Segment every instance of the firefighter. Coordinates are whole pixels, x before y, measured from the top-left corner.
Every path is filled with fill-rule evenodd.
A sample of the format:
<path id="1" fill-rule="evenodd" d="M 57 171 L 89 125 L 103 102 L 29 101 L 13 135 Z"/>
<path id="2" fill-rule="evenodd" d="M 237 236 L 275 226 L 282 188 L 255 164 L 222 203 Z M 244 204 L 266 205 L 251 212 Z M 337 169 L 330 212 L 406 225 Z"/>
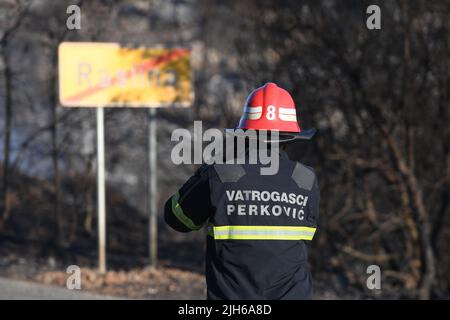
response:
<path id="1" fill-rule="evenodd" d="M 249 94 L 238 128 L 246 130 L 274 130 L 278 132 L 281 146 L 279 153 L 279 171 L 273 175 L 261 175 L 259 168 L 262 164 L 204 164 L 197 171 L 165 204 L 165 222 L 179 232 L 189 232 L 206 226 L 207 232 L 206 267 L 207 299 L 309 299 L 312 295 L 312 279 L 308 263 L 307 248 L 309 242 L 313 239 L 317 226 L 320 194 L 316 175 L 313 169 L 298 162 L 290 160 L 284 150 L 283 143 L 301 139 L 309 139 L 315 134 L 315 129 L 301 130 L 296 118 L 296 108 L 292 98 L 288 92 L 273 83 L 268 83 Z"/>

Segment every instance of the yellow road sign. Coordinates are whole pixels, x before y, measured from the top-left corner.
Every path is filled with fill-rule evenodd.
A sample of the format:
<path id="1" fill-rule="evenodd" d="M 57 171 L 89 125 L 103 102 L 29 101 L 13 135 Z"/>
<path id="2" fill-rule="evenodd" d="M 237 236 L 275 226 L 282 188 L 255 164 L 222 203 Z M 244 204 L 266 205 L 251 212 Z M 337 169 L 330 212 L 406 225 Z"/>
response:
<path id="1" fill-rule="evenodd" d="M 59 95 L 61 105 L 69 107 L 160 107 L 173 105 L 187 107 L 193 102 L 193 94 L 190 61 L 190 50 L 183 48 L 166 49 L 162 48 L 126 48 L 114 43 L 64 42 L 59 45 Z"/>

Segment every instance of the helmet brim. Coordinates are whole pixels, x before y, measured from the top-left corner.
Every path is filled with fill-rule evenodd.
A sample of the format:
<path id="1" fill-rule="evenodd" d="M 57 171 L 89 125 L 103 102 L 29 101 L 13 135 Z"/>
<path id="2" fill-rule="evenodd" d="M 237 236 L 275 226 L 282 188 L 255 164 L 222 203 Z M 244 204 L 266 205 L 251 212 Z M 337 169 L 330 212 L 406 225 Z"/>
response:
<path id="1" fill-rule="evenodd" d="M 268 139 L 263 142 L 266 142 L 270 143 L 277 142 L 292 142 L 296 141 L 309 140 L 314 136 L 317 131 L 314 127 L 309 129 L 303 130 L 299 133 L 295 132 L 279 132 L 279 137 L 277 141 L 272 140 Z M 234 131 L 237 129 L 225 129 L 226 134 L 229 134 L 235 136 L 245 136 L 245 132 L 239 131 Z"/>

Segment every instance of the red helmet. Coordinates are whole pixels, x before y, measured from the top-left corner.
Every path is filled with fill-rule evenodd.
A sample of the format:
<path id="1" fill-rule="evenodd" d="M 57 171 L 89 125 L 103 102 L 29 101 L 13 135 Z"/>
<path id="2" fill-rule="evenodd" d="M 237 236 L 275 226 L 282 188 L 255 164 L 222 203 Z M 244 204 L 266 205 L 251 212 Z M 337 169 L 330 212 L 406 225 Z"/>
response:
<path id="1" fill-rule="evenodd" d="M 240 129 L 266 130 L 280 131 L 280 135 L 288 135 L 293 137 L 288 140 L 301 139 L 310 139 L 315 133 L 316 129 L 302 130 L 297 120 L 295 104 L 290 94 L 285 90 L 279 87 L 274 83 L 268 83 L 263 86 L 252 91 L 247 98 L 244 108 L 244 112 L 237 128 Z"/>

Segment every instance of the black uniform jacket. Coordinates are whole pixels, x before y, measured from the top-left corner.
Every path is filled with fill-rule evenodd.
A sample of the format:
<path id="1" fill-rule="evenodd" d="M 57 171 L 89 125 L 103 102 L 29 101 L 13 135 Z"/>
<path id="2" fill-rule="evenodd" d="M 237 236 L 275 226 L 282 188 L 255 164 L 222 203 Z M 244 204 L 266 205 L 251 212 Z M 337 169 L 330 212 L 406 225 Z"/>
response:
<path id="1" fill-rule="evenodd" d="M 307 245 L 313 239 L 317 226 L 320 194 L 316 175 L 313 169 L 298 162 L 291 161 L 282 150 L 279 154 L 279 169 L 276 175 L 261 175 L 261 164 L 226 164 L 202 165 L 192 177 L 165 204 L 165 219 L 168 225 L 179 232 L 187 232 L 205 227 L 207 232 L 206 274 L 208 299 L 309 299 L 312 294 L 312 279 L 308 264 Z"/>

